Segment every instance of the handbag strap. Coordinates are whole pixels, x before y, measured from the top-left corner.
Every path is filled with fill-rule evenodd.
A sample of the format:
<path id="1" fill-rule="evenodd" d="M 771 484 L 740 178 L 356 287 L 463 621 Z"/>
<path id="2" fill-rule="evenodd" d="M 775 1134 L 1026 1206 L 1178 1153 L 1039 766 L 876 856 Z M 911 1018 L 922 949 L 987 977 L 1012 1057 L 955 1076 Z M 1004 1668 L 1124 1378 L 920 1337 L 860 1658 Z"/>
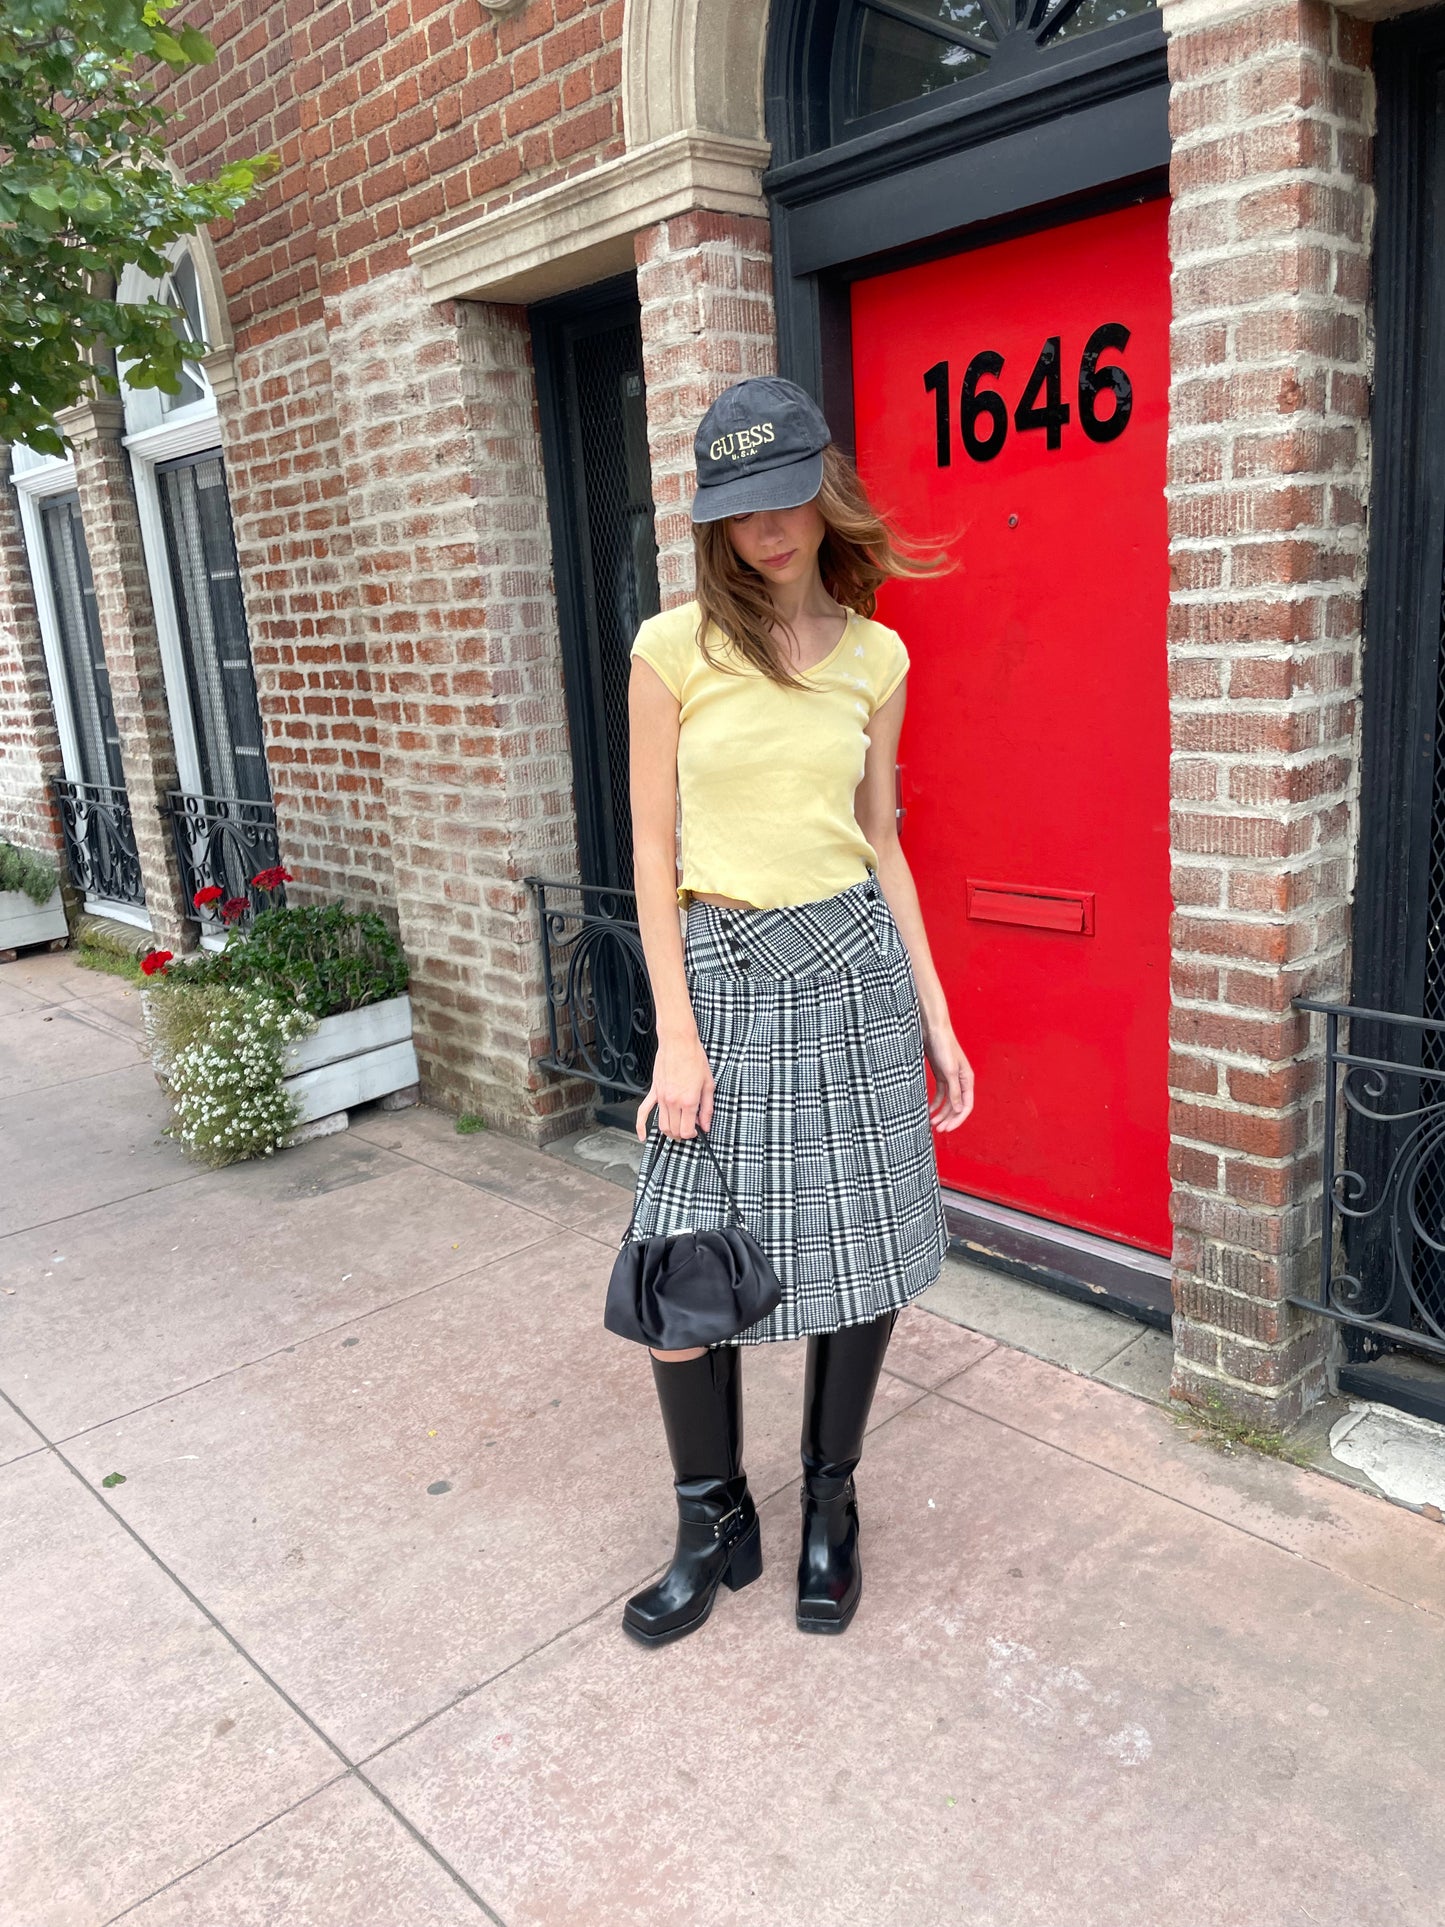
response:
<path id="1" fill-rule="evenodd" d="M 658 1126 L 649 1159 L 645 1162 L 635 1195 L 632 1213 L 621 1241 L 624 1246 L 631 1236 L 643 1192 L 656 1164 L 664 1143 L 687 1141 L 666 1138 Z M 699 1123 L 696 1136 L 701 1140 L 721 1182 L 729 1204 L 732 1219 L 739 1227 L 746 1228 L 736 1199 L 707 1131 Z"/>

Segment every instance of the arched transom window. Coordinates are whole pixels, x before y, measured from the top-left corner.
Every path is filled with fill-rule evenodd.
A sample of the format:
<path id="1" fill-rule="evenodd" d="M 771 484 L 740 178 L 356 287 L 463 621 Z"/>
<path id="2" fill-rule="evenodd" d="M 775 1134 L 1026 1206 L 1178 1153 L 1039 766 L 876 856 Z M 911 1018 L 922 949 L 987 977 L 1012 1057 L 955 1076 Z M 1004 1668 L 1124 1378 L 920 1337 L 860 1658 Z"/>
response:
<path id="1" fill-rule="evenodd" d="M 159 300 L 172 310 L 174 331 L 183 339 L 198 342 L 215 341 L 214 328 L 208 332 L 209 317 L 205 314 L 196 266 L 190 248 L 183 242 L 174 247 L 169 271 L 158 281 L 128 267 L 120 284 L 121 301 Z M 180 369 L 180 391 L 174 395 L 158 388 L 132 387 L 126 378 L 126 365 L 120 365 L 127 432 L 132 434 L 161 425 L 185 409 L 215 408 L 214 397 L 204 372 L 197 361 L 185 361 Z"/>
<path id="2" fill-rule="evenodd" d="M 834 45 L 834 138 L 841 138 L 856 123 L 889 113 L 948 89 L 971 83 L 995 85 L 1037 72 L 1054 53 L 1080 38 L 1155 10 L 1158 0 L 847 0 Z"/>

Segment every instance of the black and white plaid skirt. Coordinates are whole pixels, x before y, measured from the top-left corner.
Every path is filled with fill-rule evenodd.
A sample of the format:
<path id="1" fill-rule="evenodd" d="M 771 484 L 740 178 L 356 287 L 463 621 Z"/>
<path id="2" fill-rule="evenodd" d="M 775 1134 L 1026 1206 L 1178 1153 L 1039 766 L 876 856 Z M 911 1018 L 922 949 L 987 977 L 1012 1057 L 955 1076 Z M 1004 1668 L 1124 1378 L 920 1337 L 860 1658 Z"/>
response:
<path id="1" fill-rule="evenodd" d="M 730 1344 L 795 1339 L 874 1319 L 916 1297 L 938 1279 L 948 1243 L 928 1102 L 920 1012 L 908 951 L 874 873 L 829 898 L 771 909 L 740 909 L 693 900 L 688 906 L 684 947 L 687 982 L 699 1032 L 715 1081 L 710 1139 L 736 1195 L 742 1217 L 776 1269 L 784 1290 L 779 1308 Z M 723 1223 L 727 1207 L 720 1183 L 698 1139 L 665 1139 L 654 1155 L 656 1112 L 652 1113 L 633 1231 L 634 1238 Z"/>

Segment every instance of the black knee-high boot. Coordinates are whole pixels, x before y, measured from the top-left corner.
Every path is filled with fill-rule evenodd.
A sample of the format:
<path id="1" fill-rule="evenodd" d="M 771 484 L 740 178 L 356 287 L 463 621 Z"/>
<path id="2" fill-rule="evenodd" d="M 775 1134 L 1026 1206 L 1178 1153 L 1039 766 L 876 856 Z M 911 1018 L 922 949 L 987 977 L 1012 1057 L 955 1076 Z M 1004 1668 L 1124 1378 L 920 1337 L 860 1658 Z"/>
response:
<path id="1" fill-rule="evenodd" d="M 877 1320 L 808 1338 L 801 1454 L 804 1473 L 802 1542 L 798 1571 L 797 1626 L 803 1631 L 841 1634 L 850 1623 L 861 1595 L 862 1574 L 858 1548 L 859 1524 L 853 1474 L 861 1456 L 869 1411 L 898 1312 L 892 1311 Z"/>
<path id="2" fill-rule="evenodd" d="M 694 1630 L 707 1618 L 720 1583 L 736 1590 L 760 1576 L 762 1568 L 760 1528 L 743 1467 L 740 1347 L 720 1345 L 691 1360 L 664 1362 L 652 1357 L 652 1367 L 674 1472 L 678 1511 L 677 1541 L 672 1565 L 659 1581 L 628 1600 L 623 1617 L 624 1629 L 647 1645 L 660 1645 Z"/>

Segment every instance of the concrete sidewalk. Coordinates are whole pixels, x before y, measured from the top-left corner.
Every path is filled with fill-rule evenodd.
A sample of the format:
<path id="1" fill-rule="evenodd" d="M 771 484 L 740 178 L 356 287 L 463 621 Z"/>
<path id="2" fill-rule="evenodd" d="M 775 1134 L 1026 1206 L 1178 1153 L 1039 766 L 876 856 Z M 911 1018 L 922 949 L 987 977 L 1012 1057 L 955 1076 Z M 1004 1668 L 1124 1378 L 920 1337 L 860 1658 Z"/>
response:
<path id="1" fill-rule="evenodd" d="M 167 1110 L 139 1047 L 139 1001 L 126 985 L 43 955 L 0 969 L 0 1927 L 444 1927 L 1175 1927 L 1439 1927 L 1445 1862 L 1438 1812 L 1445 1748 L 1445 1527 L 1315 1470 L 1214 1448 L 1127 1385 L 1158 1392 L 1150 1335 L 1113 1319 L 1091 1377 L 966 1327 L 970 1304 L 1043 1297 L 952 1263 L 932 1302 L 901 1320 L 859 1480 L 867 1580 L 863 1607 L 843 1640 L 804 1639 L 792 1625 L 801 1347 L 747 1353 L 747 1464 L 763 1511 L 766 1573 L 690 1639 L 647 1653 L 620 1634 L 619 1607 L 669 1556 L 673 1507 L 646 1360 L 600 1328 L 602 1290 L 630 1200 L 616 1183 L 488 1132 L 462 1137 L 434 1111 L 358 1113 L 348 1134 L 210 1175 L 159 1135 Z"/>

